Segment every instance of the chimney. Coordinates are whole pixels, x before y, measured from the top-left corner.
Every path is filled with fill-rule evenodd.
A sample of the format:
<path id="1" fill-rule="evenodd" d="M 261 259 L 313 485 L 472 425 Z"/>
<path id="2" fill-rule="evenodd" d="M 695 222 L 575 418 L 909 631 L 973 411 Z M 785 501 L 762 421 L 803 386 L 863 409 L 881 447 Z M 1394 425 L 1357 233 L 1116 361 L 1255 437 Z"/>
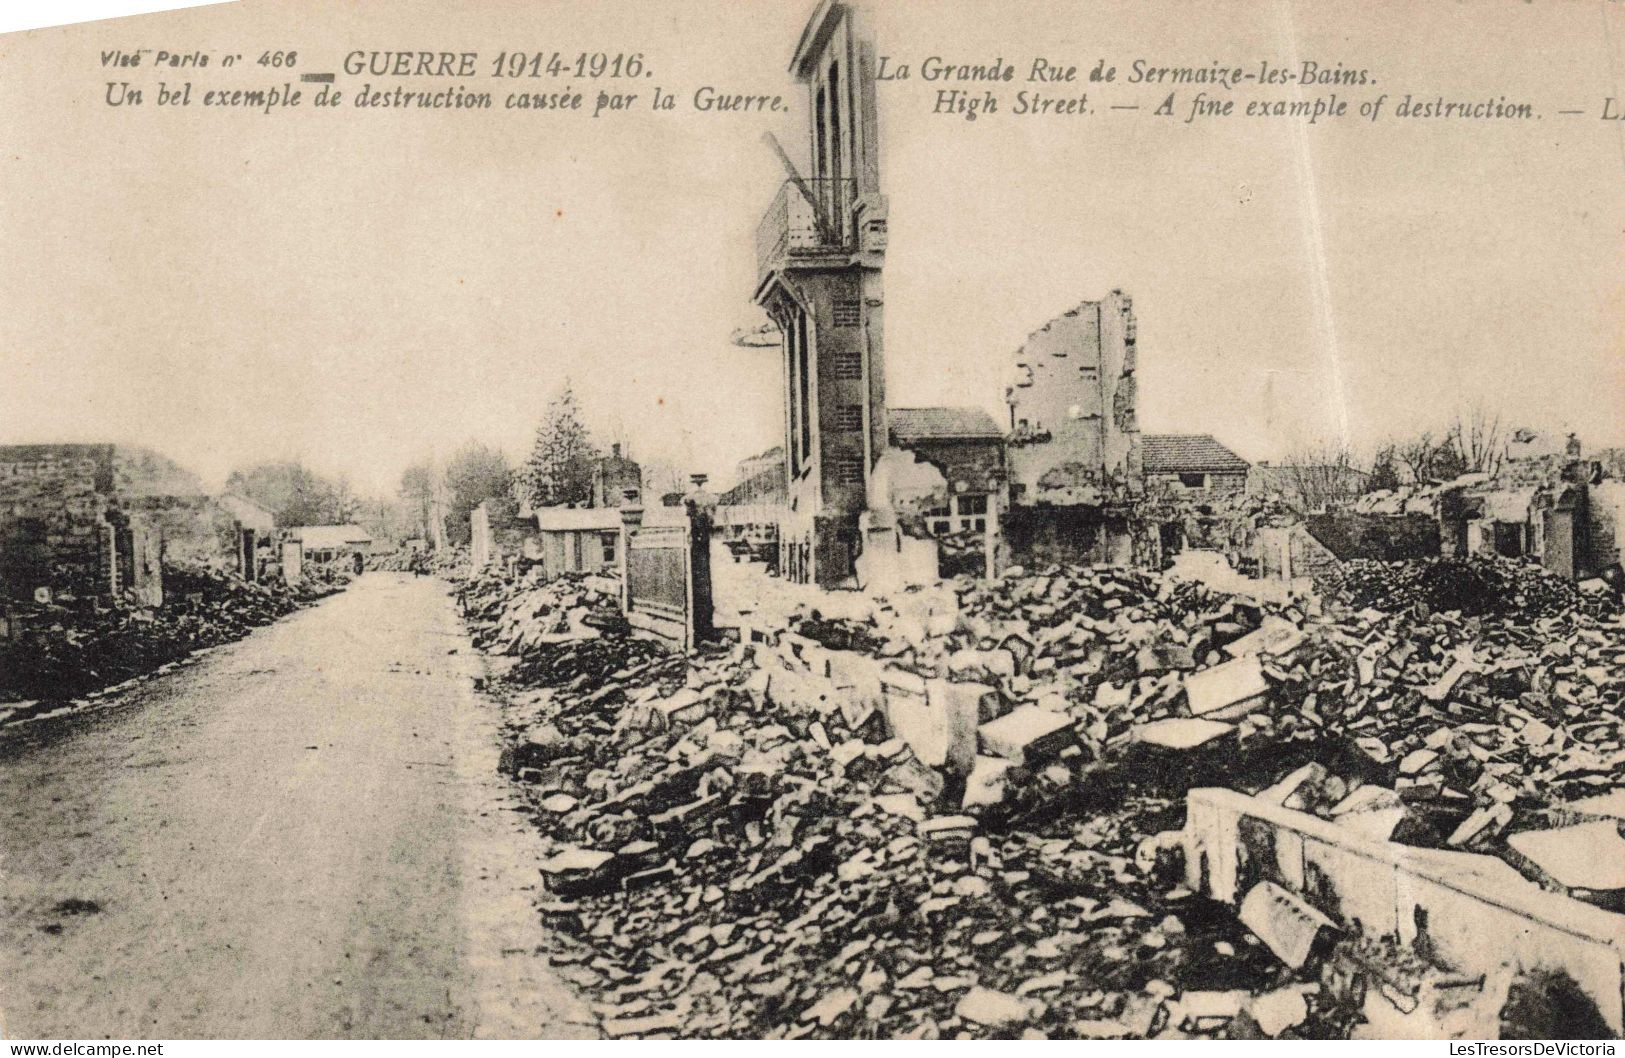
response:
<path id="1" fill-rule="evenodd" d="M 690 474 L 691 480 L 695 490 L 702 490 L 708 479 L 708 475 L 701 473 Z"/>
<path id="2" fill-rule="evenodd" d="M 618 441 L 612 444 L 612 457 L 618 459 L 621 457 L 621 445 Z"/>

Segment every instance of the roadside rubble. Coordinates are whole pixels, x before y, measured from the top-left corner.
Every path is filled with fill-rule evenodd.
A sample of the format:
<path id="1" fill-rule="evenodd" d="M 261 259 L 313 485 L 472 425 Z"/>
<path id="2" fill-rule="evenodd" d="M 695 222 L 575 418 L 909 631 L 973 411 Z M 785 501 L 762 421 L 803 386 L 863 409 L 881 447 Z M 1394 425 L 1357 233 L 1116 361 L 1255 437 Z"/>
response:
<path id="1" fill-rule="evenodd" d="M 1428 612 L 1416 595 L 1395 591 L 1386 610 L 1269 606 L 1139 570 L 1075 568 L 1014 572 L 993 584 L 966 580 L 879 603 L 832 597 L 826 612 L 805 607 L 786 630 L 744 627 L 747 643 L 667 657 L 624 635 L 607 585 L 480 574 L 462 587 L 463 604 L 483 648 L 510 655 L 507 768 L 523 783 L 550 849 L 542 914 L 583 946 L 554 956 L 566 974 L 594 995 L 610 1036 L 888 1037 L 1344 1036 L 1362 1018 L 1358 1002 L 1333 978 L 1360 963 L 1358 942 L 1323 929 L 1276 938 L 1270 926 L 1297 897 L 1236 909 L 1190 891 L 1179 865 L 1184 792 L 1196 786 L 1239 787 L 1387 840 L 1492 853 L 1530 872 L 1506 837 L 1573 818 L 1577 801 L 1618 791 L 1625 645 L 1618 620 L 1555 607 L 1548 614 Z M 945 722 L 912 727 L 912 702 Z M 1315 924 L 1317 909 L 1284 917 Z"/>
<path id="2" fill-rule="evenodd" d="M 469 564 L 469 550 L 465 545 L 439 550 L 428 550 L 417 548 L 401 548 L 388 552 L 377 552 L 367 555 L 364 568 L 375 571 L 408 572 L 446 576 L 455 576 L 465 572 Z"/>
<path id="3" fill-rule="evenodd" d="M 1618 610 L 1618 602 L 1608 595 L 1582 593 L 1575 584 L 1529 563 L 1491 556 L 1460 559 L 1440 559 L 1429 562 L 1386 562 L 1364 559 L 1344 563 L 1340 569 L 1339 594 L 1353 610 L 1372 608 L 1392 612 L 1420 604 L 1432 611 L 1457 611 L 1468 617 L 1489 614 L 1547 617 L 1578 611 L 1601 617 Z"/>
<path id="4" fill-rule="evenodd" d="M 330 583 L 317 579 L 292 589 L 280 582 L 249 583 L 206 568 L 171 565 L 164 569 L 166 600 L 160 608 L 143 608 L 122 604 L 76 608 L 36 606 L 20 621 L 18 635 L 0 642 L 0 702 L 35 699 L 43 707 L 151 672 L 196 650 L 234 640 L 338 589 Z"/>
<path id="5" fill-rule="evenodd" d="M 993 710 L 1024 711 L 1038 719 L 1028 738 L 1051 737 L 1061 715 L 1070 718 L 1076 743 L 1090 758 L 1130 741 L 1183 751 L 1229 748 L 1223 737 L 1254 745 L 1319 744 L 1344 771 L 1332 788 L 1379 778 L 1396 787 L 1406 806 L 1407 841 L 1482 849 L 1522 814 L 1556 813 L 1577 799 L 1625 784 L 1625 733 L 1619 711 L 1625 692 L 1625 644 L 1620 617 L 1582 613 L 1573 586 L 1533 568 L 1511 577 L 1500 561 L 1398 564 L 1382 578 L 1404 586 L 1425 585 L 1430 599 L 1488 599 L 1479 590 L 1490 582 L 1497 613 L 1430 612 L 1413 590 L 1385 590 L 1386 609 L 1272 607 L 1138 571 L 1102 568 L 1010 577 L 992 584 L 961 582 L 956 607 L 928 594 L 882 604 L 867 622 L 803 615 L 798 632 L 833 646 L 871 645 L 878 656 L 924 676 L 945 676 L 988 686 Z M 1374 603 L 1376 575 L 1361 572 L 1358 601 Z M 1009 720 L 982 716 L 982 734 Z M 1255 777 L 1260 788 L 1280 776 Z"/>

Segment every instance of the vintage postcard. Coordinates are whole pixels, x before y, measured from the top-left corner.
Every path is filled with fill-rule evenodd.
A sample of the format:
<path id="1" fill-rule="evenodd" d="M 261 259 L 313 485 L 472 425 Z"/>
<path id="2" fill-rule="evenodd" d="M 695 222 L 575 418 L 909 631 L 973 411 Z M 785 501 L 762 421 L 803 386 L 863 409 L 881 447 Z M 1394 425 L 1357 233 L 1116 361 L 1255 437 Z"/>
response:
<path id="1" fill-rule="evenodd" d="M 1613 0 L 352 0 L 247 0 L 0 35 L 0 1033 L 9 1041 L 186 1040 L 991 1040 L 1568 1041 L 1548 1054 L 1611 1054 L 1625 1021 L 1625 6 Z"/>

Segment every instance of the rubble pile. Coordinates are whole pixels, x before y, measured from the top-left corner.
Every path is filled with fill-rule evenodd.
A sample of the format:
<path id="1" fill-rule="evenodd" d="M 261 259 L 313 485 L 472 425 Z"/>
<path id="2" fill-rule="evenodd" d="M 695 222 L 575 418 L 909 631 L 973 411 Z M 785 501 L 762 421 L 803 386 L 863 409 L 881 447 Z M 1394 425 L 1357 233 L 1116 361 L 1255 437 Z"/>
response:
<path id="1" fill-rule="evenodd" d="M 423 572 L 427 570 L 428 554 L 424 550 L 413 548 L 401 548 L 393 551 L 370 553 L 365 560 L 365 569 L 369 571 L 404 572 Z"/>
<path id="2" fill-rule="evenodd" d="M 369 570 L 396 572 L 407 572 L 451 576 L 466 573 L 470 565 L 468 547 L 454 547 L 442 550 L 430 550 L 403 547 L 393 551 L 368 554 L 364 567 Z"/>
<path id="3" fill-rule="evenodd" d="M 164 568 L 165 602 L 160 608 L 140 608 L 122 604 L 71 609 L 60 607 L 39 608 L 21 621 L 18 635 L 0 643 L 0 701 L 26 699 L 58 700 L 81 695 L 148 672 L 199 649 L 234 640 L 336 589 L 322 584 L 303 584 L 292 590 L 280 582 L 249 583 L 202 566 L 168 565 Z"/>
<path id="4" fill-rule="evenodd" d="M 1497 837 L 1562 812 L 1569 803 L 1625 785 L 1625 637 L 1618 617 L 1602 620 L 1577 612 L 1548 617 L 1464 616 L 1456 612 L 1384 614 L 1373 608 L 1335 620 L 1288 661 L 1279 693 L 1279 711 L 1292 711 L 1308 728 L 1350 739 L 1363 757 L 1382 767 L 1407 807 L 1396 839 L 1414 844 L 1506 853 Z"/>
<path id="5" fill-rule="evenodd" d="M 540 864 L 549 891 L 541 910 L 554 926 L 579 936 L 584 947 L 554 956 L 567 976 L 599 997 L 596 1009 L 609 1036 L 866 1037 L 1241 1035 L 1304 1031 L 1315 1011 L 1317 985 L 1298 980 L 1227 912 L 1179 886 L 1143 827 L 1176 824 L 1167 801 L 1130 801 L 1088 820 L 1055 820 L 1036 830 L 1005 830 L 964 813 L 936 814 L 942 777 L 884 731 L 879 716 L 818 701 L 790 669 L 756 666 L 743 648 L 691 658 L 666 657 L 635 663 L 588 690 L 531 692 L 512 705 L 515 741 L 506 759 L 526 787 L 552 854 Z M 1073 778 L 1067 765 L 1037 778 L 1052 797 Z M 1284 991 L 1297 998 L 1285 1016 L 1277 1012 Z"/>
<path id="6" fill-rule="evenodd" d="M 1602 903 L 1618 902 L 1619 893 L 1589 893 L 1559 883 L 1517 845 L 1516 835 L 1572 817 L 1575 805 L 1625 788 L 1625 627 L 1617 613 L 1603 617 L 1565 582 L 1515 563 L 1475 562 L 1405 563 L 1358 574 L 1363 585 L 1400 585 L 1382 600 L 1396 608 L 1315 613 L 1301 607 L 1263 606 L 1188 582 L 1128 570 L 1054 570 L 990 584 L 961 582 L 954 607 L 931 597 L 901 598 L 857 619 L 830 620 L 815 614 L 799 622 L 800 633 L 834 647 L 862 649 L 865 639 L 879 641 L 874 653 L 908 670 L 977 683 L 995 692 L 980 699 L 979 753 L 971 778 L 998 774 L 994 758 L 1070 744 L 1094 759 L 1150 748 L 1183 755 L 1178 767 L 1157 761 L 1163 791 L 1173 777 L 1258 792 L 1308 758 L 1330 768 L 1320 800 L 1328 809 L 1350 796 L 1363 813 L 1343 820 L 1382 828 L 1381 839 L 1497 855 L 1538 883 Z"/>
<path id="7" fill-rule="evenodd" d="M 1625 667 L 1621 624 L 1571 610 L 1547 616 L 1269 606 L 1188 581 L 1130 569 L 1069 567 L 952 584 L 876 602 L 839 594 L 805 607 L 784 633 L 746 627 L 746 644 L 682 659 L 639 652 L 611 622 L 611 596 L 592 578 L 551 583 L 484 572 L 463 587 L 481 644 L 520 657 L 511 677 L 526 690 L 512 704 L 509 766 L 523 782 L 547 840 L 545 915 L 584 944 L 557 957 L 566 974 L 593 993 L 611 1036 L 1343 1036 L 1356 1018 L 1347 989 L 1326 984 L 1337 963 L 1323 953 L 1287 960 L 1233 910 L 1187 890 L 1176 861 L 1185 790 L 1201 784 L 1235 787 L 1409 844 L 1492 852 L 1529 873 L 1509 838 L 1547 822 L 1574 798 L 1608 792 L 1625 761 L 1619 714 Z M 890 695 L 936 701 L 970 726 L 934 751 Z"/>
<path id="8" fill-rule="evenodd" d="M 1374 607 L 1319 615 L 1297 607 L 1264 606 L 1189 582 L 1127 569 L 1071 569 L 958 585 L 957 607 L 925 595 L 880 606 L 865 620 L 833 620 L 811 613 L 797 624 L 801 634 L 840 649 L 865 649 L 913 672 L 985 684 L 997 692 L 992 709 L 1029 718 L 1066 716 L 1074 739 L 1092 758 L 1131 740 L 1237 735 L 1242 742 L 1336 742 L 1352 748 L 1355 762 L 1397 781 L 1412 801 L 1438 801 L 1440 819 L 1491 811 L 1501 826 L 1478 829 L 1486 837 L 1511 821 L 1504 804 L 1543 810 L 1613 785 L 1624 762 L 1625 645 L 1619 620 L 1582 613 L 1572 585 L 1513 562 L 1466 563 L 1397 563 L 1382 572 L 1356 571 L 1361 584 L 1402 584 L 1388 599 L 1413 599 L 1396 613 Z M 1415 599 L 1485 601 L 1478 585 L 1495 584 L 1493 613 L 1417 609 Z"/>
<path id="9" fill-rule="evenodd" d="M 354 566 L 345 560 L 326 563 L 307 563 L 302 565 L 298 584 L 292 589 L 296 595 L 306 598 L 316 598 L 331 594 L 347 586 L 355 577 Z"/>
<path id="10" fill-rule="evenodd" d="M 1492 614 L 1543 617 L 1559 615 L 1581 609 L 1600 616 L 1612 610 L 1610 597 L 1584 598 L 1572 582 L 1537 565 L 1505 558 L 1476 556 L 1468 558 L 1443 558 L 1426 561 L 1396 562 L 1357 559 L 1343 564 L 1338 594 L 1350 608 L 1360 610 L 1370 608 L 1392 613 L 1420 606 L 1430 611 L 1456 611 L 1468 616 Z"/>
<path id="11" fill-rule="evenodd" d="M 486 652 L 518 659 L 506 675 L 519 684 L 573 687 L 601 680 L 635 660 L 647 659 L 660 652 L 653 643 L 628 637 L 626 621 L 620 612 L 618 597 L 609 590 L 614 582 L 600 577 L 570 576 L 547 580 L 539 566 L 519 575 L 489 567 L 464 579 L 458 589 L 460 604 L 476 645 Z"/>
<path id="12" fill-rule="evenodd" d="M 1109 742 L 1122 740 L 1135 725 L 1186 714 L 1187 675 L 1236 655 L 1255 654 L 1263 639 L 1257 635 L 1232 652 L 1230 646 L 1257 632 L 1265 615 L 1259 604 L 1194 583 L 1127 568 L 1067 567 L 1029 575 L 1018 569 L 996 582 L 959 580 L 953 592 L 915 592 L 886 601 L 859 617 L 834 618 L 810 611 L 794 624 L 802 635 L 835 649 L 866 649 L 886 662 L 919 675 L 984 684 L 996 690 L 1001 713 L 1023 706 L 1069 717 L 1089 757 L 1098 757 Z M 1274 619 L 1296 626 L 1307 618 L 1302 611 L 1276 610 Z M 1259 695 L 1265 690 L 1257 665 L 1244 662 Z"/>

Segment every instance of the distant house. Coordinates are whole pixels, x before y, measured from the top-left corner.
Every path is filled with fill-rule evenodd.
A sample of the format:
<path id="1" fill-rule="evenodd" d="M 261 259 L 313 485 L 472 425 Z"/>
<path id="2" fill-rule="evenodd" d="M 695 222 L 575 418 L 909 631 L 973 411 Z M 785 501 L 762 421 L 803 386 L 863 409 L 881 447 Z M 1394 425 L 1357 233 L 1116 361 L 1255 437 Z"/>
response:
<path id="1" fill-rule="evenodd" d="M 737 479 L 742 482 L 752 478 L 766 471 L 774 470 L 781 474 L 784 472 L 785 460 L 783 445 L 776 445 L 763 452 L 740 461 L 737 467 Z"/>
<path id="2" fill-rule="evenodd" d="M 372 548 L 372 537 L 365 529 L 353 524 L 339 525 L 323 525 L 299 527 L 289 530 L 288 538 L 300 545 L 304 562 L 322 563 L 342 559 L 368 555 Z"/>
<path id="3" fill-rule="evenodd" d="M 787 496 L 784 451 L 781 446 L 776 446 L 760 454 L 740 461 L 737 470 L 737 484 L 722 493 L 719 503 L 724 506 L 784 505 Z"/>
<path id="4" fill-rule="evenodd" d="M 938 536 L 967 531 L 984 532 L 995 513 L 995 497 L 1004 476 L 1005 433 L 993 418 L 982 408 L 948 407 L 888 409 L 889 441 L 894 447 L 910 451 L 918 461 L 931 465 L 942 477 L 926 497 L 907 496 L 908 488 L 901 480 L 893 481 L 893 499 L 906 507 L 920 507 L 926 530 Z"/>
<path id="5" fill-rule="evenodd" d="M 782 446 L 775 446 L 762 453 L 740 461 L 737 470 L 737 483 L 722 493 L 713 514 L 716 531 L 736 549 L 748 548 L 751 553 L 772 562 L 777 560 L 778 529 L 787 503 L 787 474 Z"/>
<path id="6" fill-rule="evenodd" d="M 1142 436 L 1143 466 L 1147 485 L 1175 485 L 1187 490 L 1216 494 L 1241 492 L 1246 488 L 1251 464 L 1208 434 L 1172 435 L 1146 434 Z"/>

